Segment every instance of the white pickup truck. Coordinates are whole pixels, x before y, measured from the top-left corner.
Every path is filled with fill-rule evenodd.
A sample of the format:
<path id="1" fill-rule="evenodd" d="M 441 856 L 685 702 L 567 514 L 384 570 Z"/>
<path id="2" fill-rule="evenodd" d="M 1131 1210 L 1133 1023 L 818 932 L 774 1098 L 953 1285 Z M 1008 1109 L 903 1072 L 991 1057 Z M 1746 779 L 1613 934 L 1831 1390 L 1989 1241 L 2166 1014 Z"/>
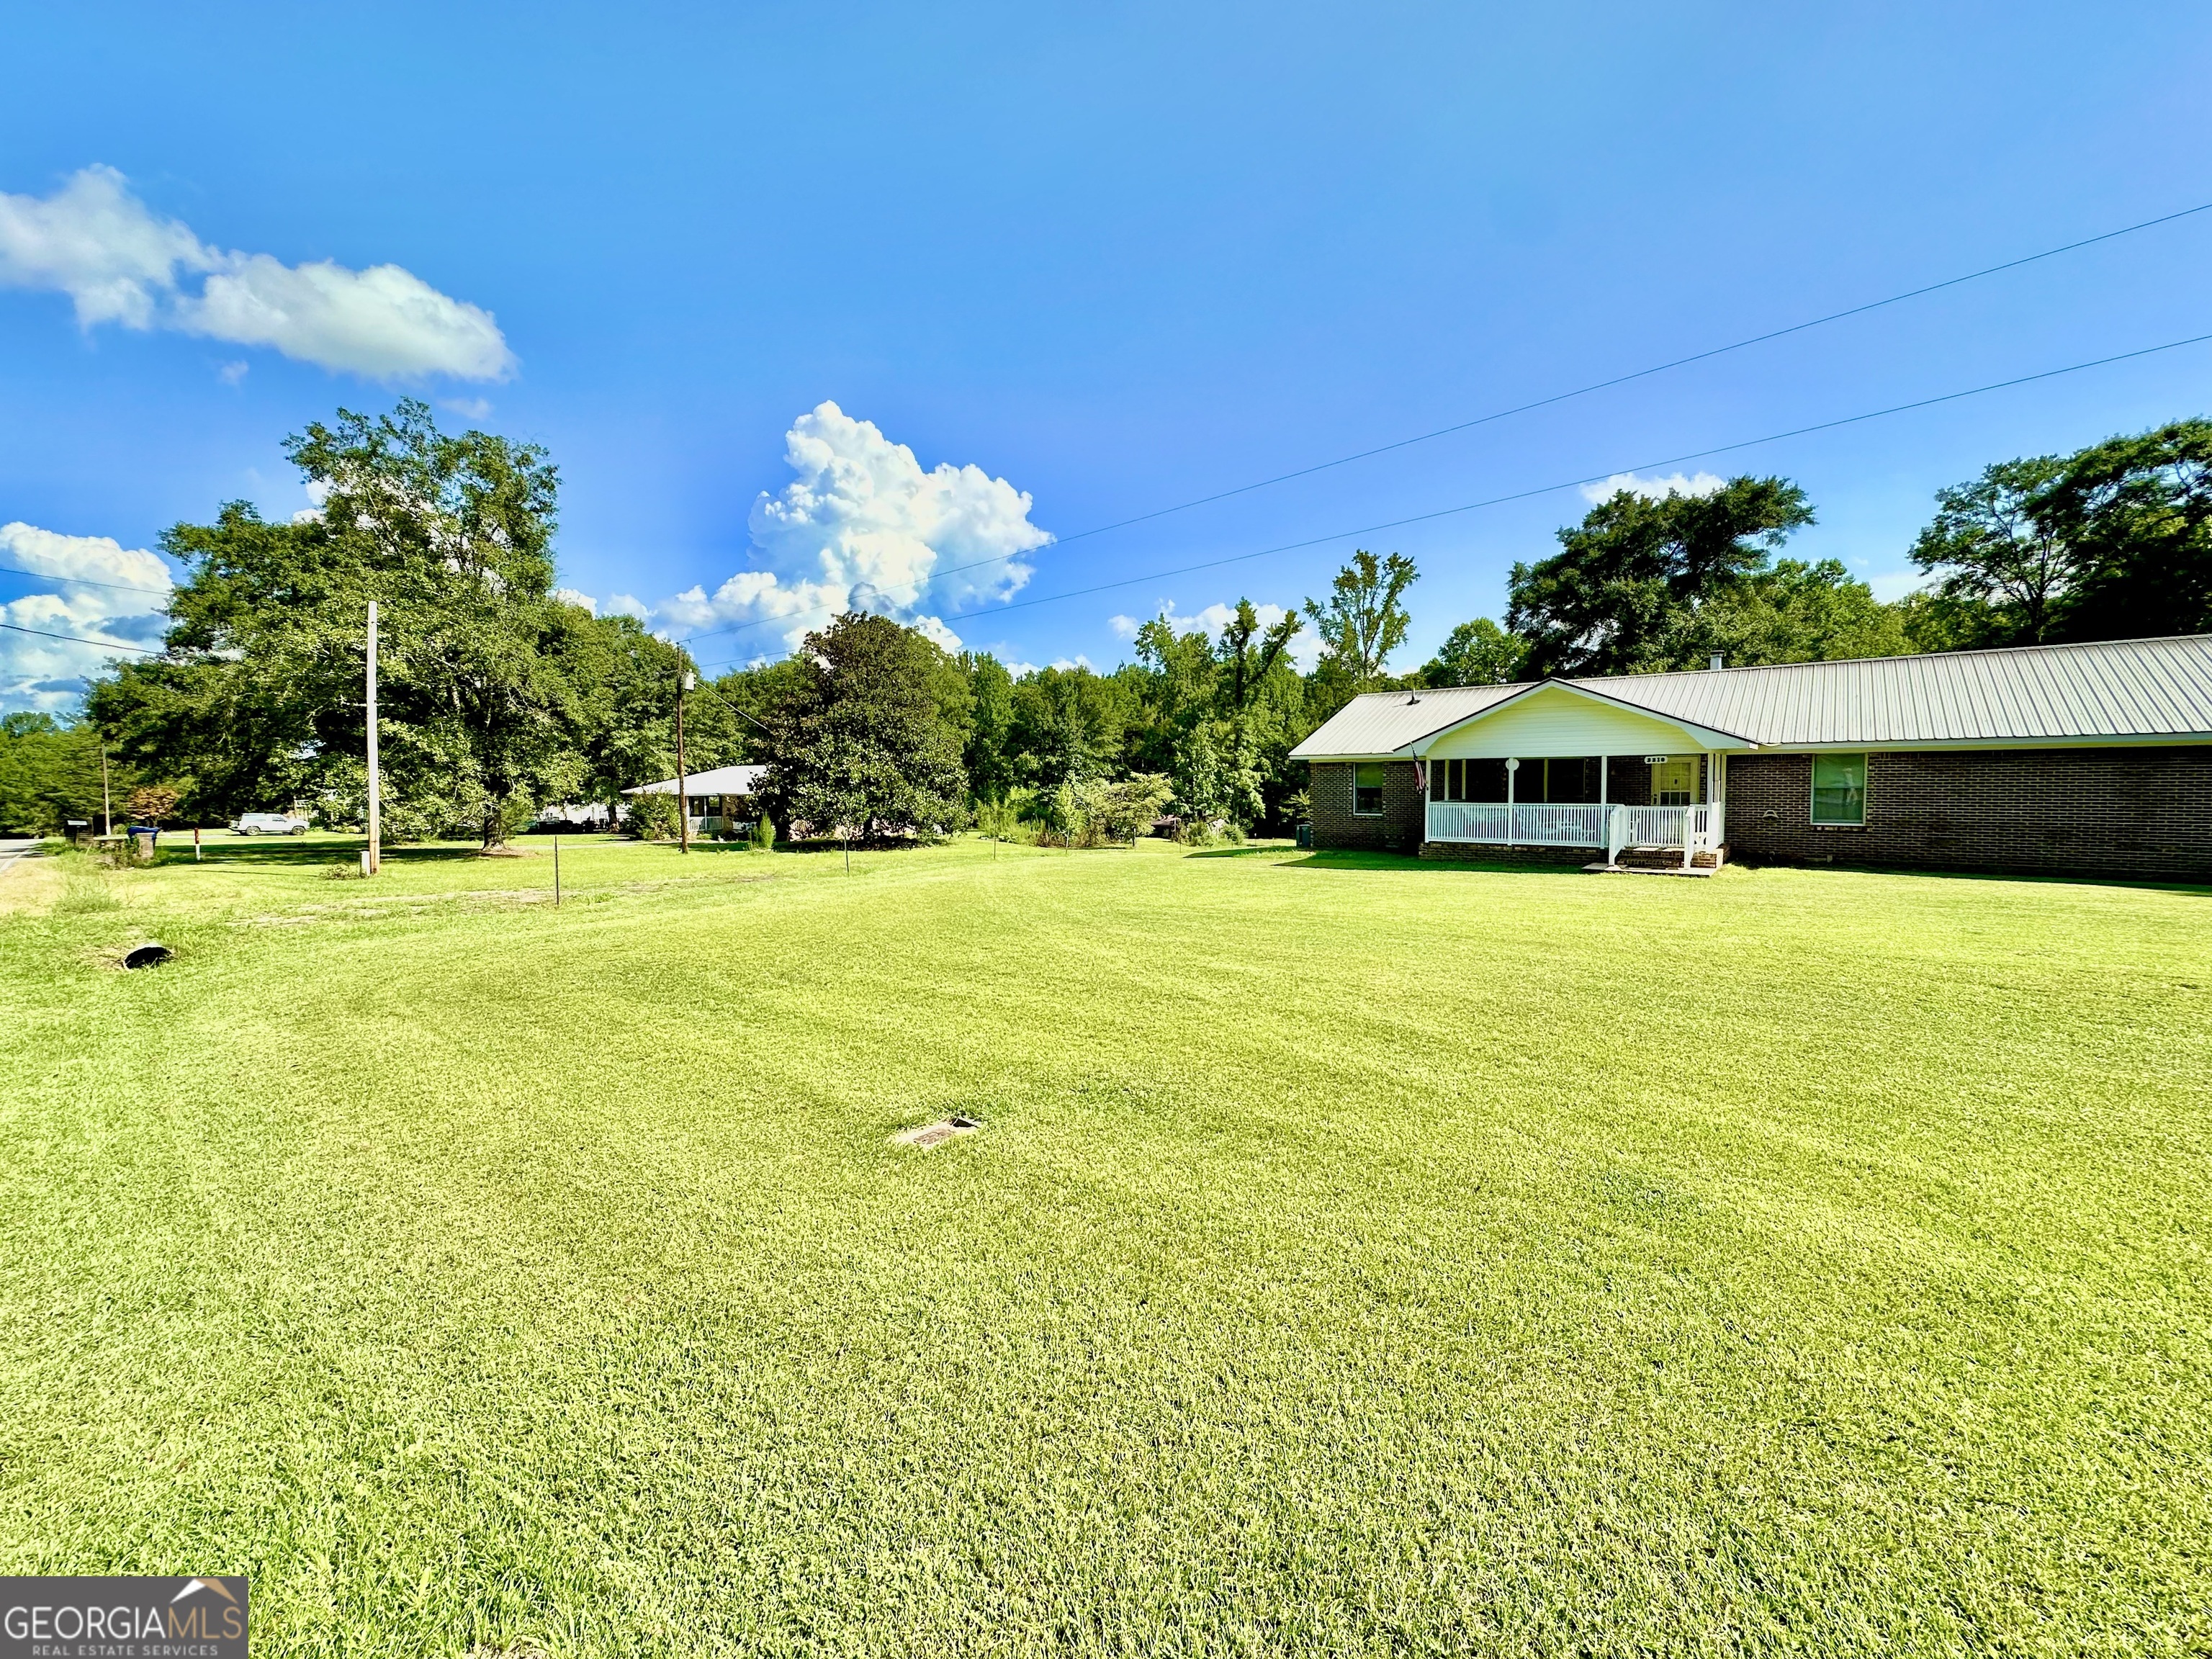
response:
<path id="1" fill-rule="evenodd" d="M 249 812 L 243 815 L 229 827 L 234 832 L 242 836 L 269 834 L 275 835 L 303 835 L 310 826 L 307 821 L 282 813 Z"/>

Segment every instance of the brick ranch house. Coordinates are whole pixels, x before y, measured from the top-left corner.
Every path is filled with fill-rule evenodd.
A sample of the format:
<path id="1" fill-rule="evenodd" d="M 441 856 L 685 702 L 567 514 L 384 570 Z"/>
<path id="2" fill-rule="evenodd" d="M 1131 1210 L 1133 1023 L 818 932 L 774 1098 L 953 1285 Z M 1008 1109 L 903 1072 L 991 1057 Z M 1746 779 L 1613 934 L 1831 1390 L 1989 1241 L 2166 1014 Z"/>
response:
<path id="1" fill-rule="evenodd" d="M 1717 866 L 1723 859 L 2212 878 L 2212 635 L 2190 636 L 1362 695 L 1291 751 L 1310 763 L 1313 845 L 1455 856 Z"/>

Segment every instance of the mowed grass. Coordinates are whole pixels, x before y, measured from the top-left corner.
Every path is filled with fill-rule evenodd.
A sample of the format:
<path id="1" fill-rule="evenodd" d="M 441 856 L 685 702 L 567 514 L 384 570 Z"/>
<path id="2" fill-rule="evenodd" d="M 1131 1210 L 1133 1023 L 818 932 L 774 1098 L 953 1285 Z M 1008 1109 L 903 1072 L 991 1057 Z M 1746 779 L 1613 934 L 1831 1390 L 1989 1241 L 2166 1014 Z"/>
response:
<path id="1" fill-rule="evenodd" d="M 406 854 L 374 884 L 322 878 L 348 846 L 213 845 L 208 860 L 106 876 L 51 862 L 1 880 L 0 1113 L 0 1571 L 247 1571 L 264 1654 L 1130 1653 L 2204 1653 L 2212 1594 L 2212 894 L 2174 889 L 1733 868 L 1709 882 L 1425 866 L 1386 859 L 956 847 L 856 856 L 567 843 L 556 912 L 550 860 Z M 985 1127 L 932 1152 L 891 1146 L 896 1130 L 959 1110 Z M 177 947 L 167 967 L 123 975 L 113 953 L 148 936 Z"/>

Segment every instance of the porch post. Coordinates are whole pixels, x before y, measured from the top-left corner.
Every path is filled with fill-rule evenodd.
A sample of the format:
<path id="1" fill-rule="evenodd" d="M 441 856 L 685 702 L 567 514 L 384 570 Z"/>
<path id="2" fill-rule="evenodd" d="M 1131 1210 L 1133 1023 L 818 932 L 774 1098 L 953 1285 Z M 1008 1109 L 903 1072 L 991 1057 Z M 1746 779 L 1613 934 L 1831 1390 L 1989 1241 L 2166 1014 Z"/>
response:
<path id="1" fill-rule="evenodd" d="M 1609 804 L 1607 793 L 1610 756 L 1601 756 L 1601 796 L 1599 804 L 1602 806 Z"/>
<path id="2" fill-rule="evenodd" d="M 1517 808 L 1516 805 L 1516 785 L 1517 770 L 1520 763 L 1516 757 L 1506 760 L 1508 805 L 1508 834 L 1506 844 L 1510 847 L 1516 844 L 1517 827 Z"/>
<path id="3" fill-rule="evenodd" d="M 1705 785 L 1704 768 L 1710 761 L 1710 756 L 1700 755 L 1700 771 L 1694 780 L 1691 804 L 1683 808 L 1682 831 L 1683 851 L 1682 866 L 1686 871 L 1692 867 L 1695 837 L 1692 828 L 1698 803 L 1696 798 L 1701 793 L 1709 793 L 1708 789 L 1699 787 Z"/>

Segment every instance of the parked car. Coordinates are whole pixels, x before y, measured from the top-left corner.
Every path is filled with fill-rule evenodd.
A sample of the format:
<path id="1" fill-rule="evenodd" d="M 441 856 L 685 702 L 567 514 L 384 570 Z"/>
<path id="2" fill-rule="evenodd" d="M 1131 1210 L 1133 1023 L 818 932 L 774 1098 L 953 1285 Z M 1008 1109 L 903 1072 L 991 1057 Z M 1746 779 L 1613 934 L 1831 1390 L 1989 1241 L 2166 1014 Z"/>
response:
<path id="1" fill-rule="evenodd" d="M 283 813 L 250 812 L 243 815 L 230 826 L 234 832 L 244 836 L 267 834 L 278 835 L 303 835 L 309 827 L 307 821 Z"/>

